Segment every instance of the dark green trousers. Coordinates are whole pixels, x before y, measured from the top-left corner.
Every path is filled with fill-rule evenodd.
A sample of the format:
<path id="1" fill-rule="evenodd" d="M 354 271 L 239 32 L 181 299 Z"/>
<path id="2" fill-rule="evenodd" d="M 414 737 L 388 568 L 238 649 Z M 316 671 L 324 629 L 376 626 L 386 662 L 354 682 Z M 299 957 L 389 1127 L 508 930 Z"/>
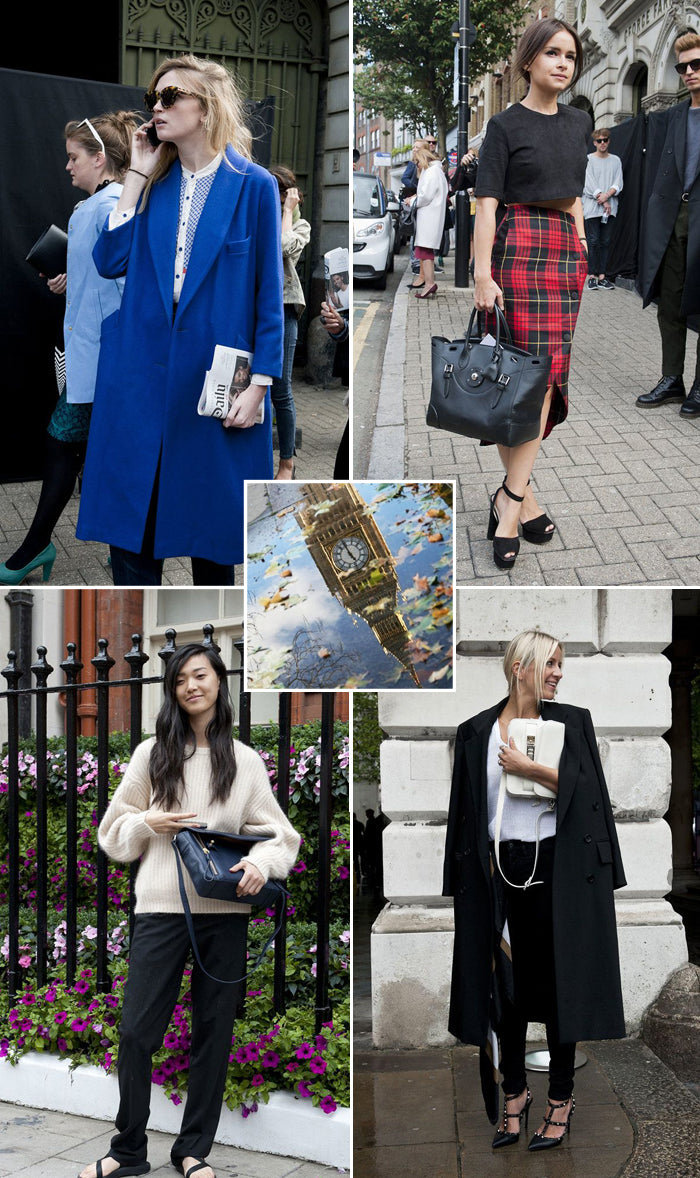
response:
<path id="1" fill-rule="evenodd" d="M 688 238 L 689 204 L 681 201 L 674 228 L 661 267 L 660 294 L 658 308 L 658 321 L 662 343 L 662 376 L 683 375 L 685 363 L 687 324 L 680 310 L 685 282 Z M 694 380 L 700 380 L 700 335 L 698 335 L 695 376 Z"/>

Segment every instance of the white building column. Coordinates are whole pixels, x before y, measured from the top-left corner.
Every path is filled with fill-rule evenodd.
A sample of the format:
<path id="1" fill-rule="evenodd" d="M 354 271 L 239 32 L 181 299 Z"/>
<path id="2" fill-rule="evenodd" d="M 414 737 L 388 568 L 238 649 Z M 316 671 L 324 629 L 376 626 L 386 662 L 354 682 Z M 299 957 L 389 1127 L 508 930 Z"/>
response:
<path id="1" fill-rule="evenodd" d="M 670 751 L 662 736 L 671 726 L 670 664 L 662 652 L 671 643 L 672 590 L 664 588 L 553 589 L 508 587 L 458 590 L 456 692 L 379 692 L 379 723 L 387 738 L 381 748 L 381 808 L 391 821 L 383 836 L 385 906 L 372 931 L 373 1036 L 376 1047 L 418 1047 L 451 1043 L 447 1028 L 453 934 L 452 901 L 440 896 L 454 735 L 459 723 L 501 699 L 508 692 L 501 664 L 505 645 L 520 631 L 534 626 L 554 635 L 565 645 L 564 675 L 558 699 L 591 710 L 620 840 L 628 885 L 615 894 L 627 1033 L 637 1030 L 643 1013 L 673 971 L 688 959 L 683 923 L 664 898 L 671 886 L 671 831 L 664 820 L 671 788 Z"/>

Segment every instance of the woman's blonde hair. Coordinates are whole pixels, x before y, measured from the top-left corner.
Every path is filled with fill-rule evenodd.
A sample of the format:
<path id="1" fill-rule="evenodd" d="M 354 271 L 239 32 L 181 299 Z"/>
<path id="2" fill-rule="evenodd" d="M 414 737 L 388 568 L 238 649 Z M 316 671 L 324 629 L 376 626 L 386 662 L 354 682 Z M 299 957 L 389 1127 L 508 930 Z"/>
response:
<path id="1" fill-rule="evenodd" d="M 427 146 L 427 144 L 422 143 L 415 149 L 416 161 L 419 170 L 425 170 L 433 161 L 438 161 L 440 157 Z"/>
<path id="2" fill-rule="evenodd" d="M 522 632 L 513 638 L 506 649 L 503 661 L 503 668 L 509 687 L 509 694 L 517 696 L 519 689 L 517 673 L 514 669 L 516 664 L 524 671 L 534 663 L 534 683 L 537 700 L 541 700 L 543 695 L 546 664 L 558 648 L 561 650 L 563 662 L 564 652 L 562 643 L 551 635 L 538 630 L 530 629 Z"/>
<path id="3" fill-rule="evenodd" d="M 143 120 L 137 111 L 118 111 L 92 117 L 89 122 L 103 142 L 107 171 L 112 174 L 116 180 L 122 180 L 130 164 L 132 134 Z M 64 139 L 69 139 L 81 146 L 88 154 L 95 155 L 102 150 L 101 146 L 86 120 L 70 120 L 64 128 Z"/>
<path id="4" fill-rule="evenodd" d="M 163 61 L 152 76 L 148 90 L 158 89 L 158 83 L 165 74 L 172 71 L 182 75 L 182 88 L 192 92 L 199 99 L 204 115 L 203 124 L 208 144 L 214 152 L 224 154 L 229 143 L 236 152 L 248 159 L 252 159 L 252 135 L 245 121 L 244 100 L 230 72 L 218 63 L 200 58 L 189 53 L 181 56 Z M 152 185 L 164 177 L 177 157 L 177 149 L 174 144 L 165 142 L 161 145 L 159 161 L 145 190 L 143 205 Z"/>

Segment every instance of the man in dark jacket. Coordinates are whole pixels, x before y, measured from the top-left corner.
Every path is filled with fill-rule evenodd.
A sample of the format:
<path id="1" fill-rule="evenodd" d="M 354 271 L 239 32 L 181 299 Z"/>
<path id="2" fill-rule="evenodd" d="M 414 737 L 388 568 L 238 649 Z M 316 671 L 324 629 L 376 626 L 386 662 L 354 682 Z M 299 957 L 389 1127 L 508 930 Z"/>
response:
<path id="1" fill-rule="evenodd" d="M 700 336 L 693 382 L 686 398 L 683 376 L 686 344 L 687 318 L 700 313 L 700 33 L 689 31 L 676 38 L 674 46 L 678 61 L 676 67 L 690 94 L 690 99 L 668 110 L 665 140 L 648 204 L 643 241 L 640 287 L 645 306 L 655 298 L 658 302 L 658 320 L 662 343 L 662 378 L 652 391 L 639 397 L 635 403 L 642 407 L 654 407 L 670 401 L 682 401 L 680 414 L 687 417 L 700 416 Z"/>

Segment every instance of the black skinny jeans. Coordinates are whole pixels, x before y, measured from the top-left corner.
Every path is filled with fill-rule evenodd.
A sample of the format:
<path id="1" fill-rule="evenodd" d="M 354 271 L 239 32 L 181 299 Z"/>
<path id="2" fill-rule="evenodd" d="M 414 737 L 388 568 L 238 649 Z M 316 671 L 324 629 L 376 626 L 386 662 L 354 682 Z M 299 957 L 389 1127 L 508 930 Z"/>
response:
<path id="1" fill-rule="evenodd" d="M 553 947 L 552 882 L 555 838 L 541 840 L 536 877 L 541 882 L 522 891 L 505 885 L 507 911 L 514 976 L 515 1003 L 506 1002 L 499 1029 L 504 1093 L 511 1095 L 521 1093 L 527 1084 L 525 1064 L 526 1033 L 529 1019 L 545 1022 L 550 1057 L 549 1078 L 549 1096 L 555 1102 L 565 1101 L 571 1096 L 574 1084 L 574 1063 L 576 1044 L 561 1042 L 558 1029 Z M 535 853 L 535 842 L 501 841 L 499 855 L 505 876 L 514 883 L 523 883 L 531 875 Z"/>
<path id="2" fill-rule="evenodd" d="M 115 1125 L 117 1130 L 108 1155 L 127 1167 L 147 1160 L 146 1128 L 150 1109 L 152 1057 L 161 1045 L 177 1000 L 190 945 L 184 914 L 143 914 L 136 917 L 121 1019 L 118 1064 L 120 1103 Z M 188 1156 L 205 1158 L 210 1151 L 219 1120 L 229 1059 L 233 1026 L 244 983 L 223 986 L 207 977 L 195 962 L 191 975 L 192 1021 L 188 1090 L 180 1133 L 170 1152 L 174 1161 Z M 218 978 L 242 978 L 246 969 L 247 914 L 197 915 L 193 917 L 200 956 L 207 970 Z"/>

